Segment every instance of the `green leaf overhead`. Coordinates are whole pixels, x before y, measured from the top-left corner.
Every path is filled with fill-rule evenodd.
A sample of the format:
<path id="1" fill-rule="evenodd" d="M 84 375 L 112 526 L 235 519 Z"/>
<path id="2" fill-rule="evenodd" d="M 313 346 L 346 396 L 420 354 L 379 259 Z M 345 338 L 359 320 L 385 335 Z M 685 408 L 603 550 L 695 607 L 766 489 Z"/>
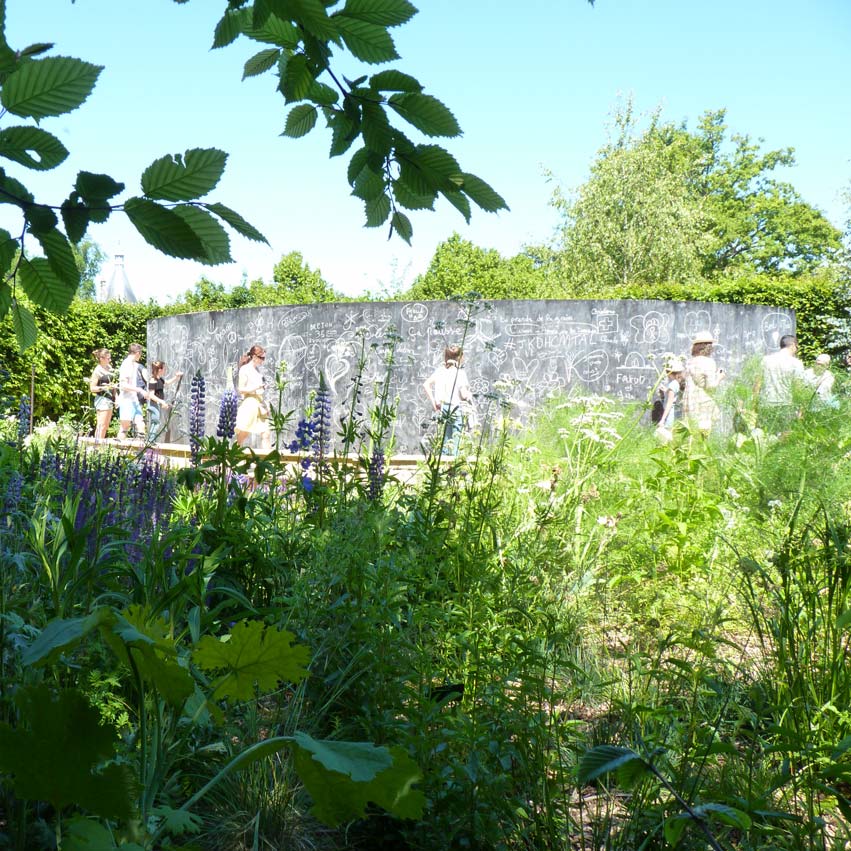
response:
<path id="1" fill-rule="evenodd" d="M 389 98 L 388 103 L 399 115 L 426 135 L 433 137 L 456 137 L 462 134 L 460 127 L 451 111 L 440 101 L 435 97 L 418 92 L 395 94 Z"/>
<path id="2" fill-rule="evenodd" d="M 88 216 L 93 222 L 100 223 L 105 222 L 109 216 L 111 211 L 109 203 L 110 199 L 124 190 L 125 184 L 116 181 L 108 175 L 80 171 L 77 176 L 75 184 L 75 190 L 89 209 Z"/>
<path id="3" fill-rule="evenodd" d="M 243 74 L 243 80 L 247 78 L 259 75 L 263 73 L 276 65 L 280 56 L 280 50 L 276 48 L 270 48 L 259 52 L 245 62 Z"/>
<path id="4" fill-rule="evenodd" d="M 12 305 L 12 291 L 8 284 L 4 281 L 0 279 L 0 319 L 3 319 L 9 311 Z"/>
<path id="5" fill-rule="evenodd" d="M 578 769 L 578 781 L 581 785 L 585 785 L 604 775 L 620 769 L 629 763 L 635 761 L 643 762 L 640 756 L 630 748 L 608 745 L 600 745 L 588 750 L 580 757 Z"/>
<path id="6" fill-rule="evenodd" d="M 334 39 L 338 33 L 335 21 L 328 17 L 325 5 L 321 0 L 266 0 L 273 13 L 284 19 L 296 18 L 306 31 L 319 39 Z"/>
<path id="7" fill-rule="evenodd" d="M 377 227 L 385 223 L 391 212 L 391 205 L 390 200 L 386 194 L 382 194 L 365 202 L 366 224 L 367 227 Z"/>
<path id="8" fill-rule="evenodd" d="M 410 220 L 404 213 L 398 211 L 393 214 L 391 221 L 391 225 L 392 231 L 398 234 L 410 246 L 413 229 Z"/>
<path id="9" fill-rule="evenodd" d="M 370 88 L 376 91 L 417 92 L 421 92 L 423 87 L 415 78 L 398 70 L 389 69 L 377 73 L 370 78 Z"/>
<path id="10" fill-rule="evenodd" d="M 50 310 L 57 313 L 65 313 L 69 306 L 76 292 L 76 286 L 60 279 L 46 258 L 22 258 L 19 268 L 19 277 L 23 289 L 32 300 Z"/>
<path id="11" fill-rule="evenodd" d="M 218 183 L 224 170 L 228 155 L 223 151 L 216 149 L 192 149 L 186 151 L 184 155 L 167 155 L 156 160 L 142 174 L 142 188 L 147 197 L 155 200 L 178 201 L 187 201 L 194 200 L 212 191 Z"/>
<path id="12" fill-rule="evenodd" d="M 199 258 L 202 263 L 209 265 L 216 265 L 232 262 L 229 237 L 219 222 L 205 210 L 192 206 L 187 205 L 174 208 L 173 212 L 185 221 L 201 241 L 205 253 L 203 258 Z"/>
<path id="13" fill-rule="evenodd" d="M 21 352 L 35 344 L 37 337 L 37 327 L 32 313 L 17 300 L 13 298 L 11 302 L 10 310 L 12 322 L 18 345 Z"/>
<path id="14" fill-rule="evenodd" d="M 243 32 L 254 41 L 273 44 L 290 49 L 295 49 L 299 43 L 300 37 L 298 29 L 289 21 L 281 18 L 271 13 L 260 27 L 252 25 L 249 10 L 243 10 L 247 15 L 247 22 L 243 26 Z"/>
<path id="15" fill-rule="evenodd" d="M 287 103 L 304 99 L 309 93 L 315 81 L 314 75 L 309 66 L 305 56 L 298 54 L 288 60 L 284 69 L 279 87 L 285 97 Z"/>
<path id="16" fill-rule="evenodd" d="M 125 767 L 113 764 L 99 770 L 98 766 L 115 754 L 116 730 L 102 721 L 98 709 L 92 707 L 81 692 L 69 689 L 52 694 L 46 685 L 21 687 L 14 696 L 24 725 L 14 728 L 5 723 L 0 724 L 0 771 L 11 776 L 11 784 L 19 798 L 47 802 L 59 809 L 71 805 L 78 805 L 101 817 L 127 819 L 132 815 L 132 787 Z"/>
<path id="17" fill-rule="evenodd" d="M 74 243 L 79 242 L 85 234 L 89 224 L 89 212 L 87 206 L 80 201 L 77 193 L 73 193 L 61 206 L 61 215 L 69 240 Z"/>
<path id="18" fill-rule="evenodd" d="M 80 282 L 80 273 L 69 242 L 63 234 L 55 228 L 35 235 L 41 245 L 47 260 L 50 266 L 60 281 L 75 292 Z"/>
<path id="19" fill-rule="evenodd" d="M 244 9 L 234 9 L 228 8 L 215 27 L 212 49 L 222 48 L 234 42 L 243 31 L 245 26 L 250 22 L 250 13 Z"/>
<path id="20" fill-rule="evenodd" d="M 201 259 L 207 255 L 200 239 L 186 222 L 172 211 L 147 199 L 139 198 L 131 198 L 124 204 L 124 210 L 131 222 L 147 242 L 162 252 L 171 256 L 187 259 Z"/>
<path id="21" fill-rule="evenodd" d="M 280 681 L 298 682 L 308 675 L 305 666 L 309 660 L 307 648 L 292 644 L 294 637 L 292 633 L 268 627 L 259 621 L 242 621 L 235 626 L 225 642 L 209 635 L 202 637 L 196 646 L 193 656 L 194 663 L 206 671 L 224 671 L 214 683 L 214 695 L 216 699 L 224 698 L 232 702 L 255 698 L 255 686 L 262 691 L 274 690 Z"/>
<path id="22" fill-rule="evenodd" d="M 407 22 L 417 13 L 417 9 L 407 0 L 347 0 L 341 14 L 386 27 L 398 26 Z"/>
<path id="23" fill-rule="evenodd" d="M 468 197 L 482 209 L 488 212 L 495 212 L 508 207 L 504 199 L 483 180 L 472 174 L 463 173 L 463 190 Z"/>
<path id="24" fill-rule="evenodd" d="M 203 206 L 225 221 L 231 227 L 241 235 L 251 240 L 268 244 L 268 241 L 263 234 L 236 212 L 224 205 L 219 203 L 203 204 Z"/>
<path id="25" fill-rule="evenodd" d="M 287 118 L 285 128 L 282 135 L 297 138 L 305 135 L 313 129 L 316 123 L 317 117 L 317 108 L 311 104 L 301 104 L 292 108 Z"/>
<path id="26" fill-rule="evenodd" d="M 7 230 L 0 228 L 0 271 L 0 280 L 11 267 L 18 250 L 18 241 L 12 237 Z"/>
<path id="27" fill-rule="evenodd" d="M 24 62 L 6 80 L 0 92 L 0 101 L 9 112 L 20 116 L 40 118 L 65 114 L 79 107 L 91 93 L 102 67 L 76 59 L 64 57 L 49 57 Z"/>
<path id="28" fill-rule="evenodd" d="M 50 170 L 62 163 L 67 157 L 69 153 L 61 141 L 50 133 L 37 127 L 15 126 L 0 130 L 0 156 L 7 158 L 34 170 Z"/>
<path id="29" fill-rule="evenodd" d="M 384 27 L 361 20 L 340 15 L 335 17 L 342 37 L 346 45 L 355 57 L 371 64 L 377 64 L 399 58 L 392 37 Z"/>

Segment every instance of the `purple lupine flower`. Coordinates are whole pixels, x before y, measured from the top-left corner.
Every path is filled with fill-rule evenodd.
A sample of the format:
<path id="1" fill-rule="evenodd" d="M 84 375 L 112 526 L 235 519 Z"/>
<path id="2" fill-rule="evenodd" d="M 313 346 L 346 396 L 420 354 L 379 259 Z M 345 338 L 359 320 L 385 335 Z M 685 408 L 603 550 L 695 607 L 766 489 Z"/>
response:
<path id="1" fill-rule="evenodd" d="M 325 381 L 324 374 L 320 373 L 320 379 L 319 388 L 316 395 L 313 419 L 315 426 L 315 442 L 314 447 L 317 458 L 320 462 L 327 456 L 331 445 L 332 437 L 332 407 L 331 392 Z"/>
<path id="2" fill-rule="evenodd" d="M 314 484 L 314 480 L 308 475 L 304 475 L 301 480 L 302 486 L 307 493 L 313 492 Z"/>
<path id="3" fill-rule="evenodd" d="M 17 434 L 18 446 L 22 446 L 24 439 L 30 434 L 30 427 L 31 409 L 28 397 L 22 396 L 19 404 L 18 415 L 18 423 Z"/>
<path id="4" fill-rule="evenodd" d="M 11 516 L 17 509 L 21 498 L 23 482 L 23 478 L 19 471 L 15 470 L 12 474 L 7 484 L 4 499 L 4 515 Z"/>
<path id="5" fill-rule="evenodd" d="M 224 392 L 220 402 L 219 414 L 216 435 L 221 439 L 231 440 L 235 433 L 238 398 L 236 391 L 229 389 Z"/>
<path id="6" fill-rule="evenodd" d="M 205 380 L 199 370 L 192 379 L 190 385 L 189 428 L 190 449 L 193 466 L 197 465 L 201 444 L 205 436 L 206 390 Z"/>
<path id="7" fill-rule="evenodd" d="M 373 450 L 368 467 L 368 497 L 370 501 L 375 501 L 379 499 L 383 491 L 386 478 L 385 473 L 385 454 L 381 447 L 376 446 Z"/>
<path id="8" fill-rule="evenodd" d="M 313 417 L 309 420 L 302 418 L 297 425 L 295 438 L 288 446 L 290 452 L 296 453 L 313 449 L 316 438 L 316 425 Z"/>

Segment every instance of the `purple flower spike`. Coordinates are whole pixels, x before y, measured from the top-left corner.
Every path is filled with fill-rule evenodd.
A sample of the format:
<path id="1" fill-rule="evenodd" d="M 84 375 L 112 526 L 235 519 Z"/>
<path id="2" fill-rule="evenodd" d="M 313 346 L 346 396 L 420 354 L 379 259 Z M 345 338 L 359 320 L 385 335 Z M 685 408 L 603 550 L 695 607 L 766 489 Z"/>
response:
<path id="1" fill-rule="evenodd" d="M 201 444 L 205 436 L 206 390 L 205 380 L 199 370 L 191 380 L 190 389 L 189 424 L 190 448 L 193 465 L 197 465 Z"/>
<path id="2" fill-rule="evenodd" d="M 375 501 L 379 499 L 383 491 L 386 478 L 385 473 L 385 456 L 383 451 L 380 447 L 376 447 L 373 451 L 368 468 L 368 497 L 370 501 Z"/>
<path id="3" fill-rule="evenodd" d="M 225 391 L 220 402 L 219 414 L 216 433 L 218 438 L 230 440 L 234 437 L 235 431 L 238 402 L 238 396 L 235 390 L 230 389 Z"/>

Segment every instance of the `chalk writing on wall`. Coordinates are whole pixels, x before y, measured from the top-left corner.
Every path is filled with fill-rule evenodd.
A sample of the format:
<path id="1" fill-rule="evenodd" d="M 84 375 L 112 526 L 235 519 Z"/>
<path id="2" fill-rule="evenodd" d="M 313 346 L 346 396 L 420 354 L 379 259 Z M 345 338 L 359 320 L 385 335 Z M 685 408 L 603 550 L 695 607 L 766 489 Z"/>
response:
<path id="1" fill-rule="evenodd" d="M 397 452 L 419 452 L 422 442 L 435 428 L 435 418 L 421 385 L 441 361 L 445 345 L 464 345 L 465 367 L 481 413 L 497 396 L 511 404 L 520 417 L 555 393 L 604 394 L 621 399 L 645 398 L 656 382 L 666 354 L 688 355 L 690 340 L 699 331 L 711 331 L 719 342 L 714 357 L 729 373 L 735 374 L 748 357 L 777 349 L 781 335 L 795 332 L 794 312 L 771 307 L 687 302 L 631 301 L 542 301 L 498 301 L 469 305 L 457 302 L 406 302 L 334 304 L 253 308 L 171 316 L 148 321 L 148 358 L 164 360 L 170 371 L 181 370 L 190 376 L 200 369 L 208 386 L 208 433 L 215 433 L 216 402 L 234 377 L 239 356 L 256 342 L 266 347 L 267 398 L 277 404 L 276 373 L 285 374 L 282 409 L 301 412 L 323 373 L 335 403 L 335 423 L 344 413 L 363 350 L 364 411 L 369 407 L 374 386 L 384 379 L 387 345 L 395 346 L 390 391 L 399 400 L 394 443 Z M 179 407 L 168 436 L 172 440 L 186 441 L 186 418 Z"/>

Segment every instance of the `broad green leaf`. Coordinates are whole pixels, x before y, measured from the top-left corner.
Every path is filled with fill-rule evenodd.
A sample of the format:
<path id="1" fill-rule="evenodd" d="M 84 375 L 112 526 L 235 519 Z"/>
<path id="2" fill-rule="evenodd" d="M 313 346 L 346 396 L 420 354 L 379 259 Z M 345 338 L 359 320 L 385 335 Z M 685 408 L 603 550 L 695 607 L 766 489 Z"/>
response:
<path id="1" fill-rule="evenodd" d="M 347 169 L 347 178 L 350 185 L 354 186 L 357 178 L 367 165 L 370 159 L 370 153 L 368 149 L 364 148 L 359 148 L 352 156 Z"/>
<path id="2" fill-rule="evenodd" d="M 388 749 L 367 743 L 318 741 L 303 733 L 294 734 L 296 770 L 314 801 L 313 814 L 327 825 L 334 826 L 364 816 L 368 803 L 373 802 L 399 818 L 419 818 L 422 814 L 425 802 L 424 794 L 412 787 L 422 778 L 419 769 L 401 748 Z"/>
<path id="3" fill-rule="evenodd" d="M 334 39 L 337 35 L 337 28 L 334 21 L 329 18 L 324 3 L 319 0 L 267 0 L 273 13 L 284 19 L 292 19 L 296 21 L 308 32 L 320 39 Z"/>
<path id="4" fill-rule="evenodd" d="M 841 631 L 845 629 L 851 622 L 851 609 L 847 609 L 839 615 L 836 619 L 836 628 Z"/>
<path id="5" fill-rule="evenodd" d="M 471 218 L 471 210 L 469 202 L 466 196 L 459 191 L 455 191 L 441 190 L 441 194 L 464 216 L 466 222 L 469 223 Z"/>
<path id="6" fill-rule="evenodd" d="M 339 99 L 339 92 L 325 84 L 315 80 L 308 93 L 307 98 L 320 106 L 333 106 Z"/>
<path id="7" fill-rule="evenodd" d="M 415 78 L 398 70 L 389 69 L 377 73 L 370 78 L 370 88 L 376 91 L 417 92 L 421 92 L 423 87 Z"/>
<path id="8" fill-rule="evenodd" d="M 384 195 L 386 190 L 386 186 L 385 181 L 382 175 L 377 173 L 370 168 L 366 168 L 361 171 L 356 180 L 351 194 L 365 201 L 372 201 Z"/>
<path id="9" fill-rule="evenodd" d="M 363 103 L 361 131 L 365 145 L 372 151 L 378 154 L 383 158 L 390 154 L 394 141 L 394 129 L 390 126 L 385 109 L 376 103 Z"/>
<path id="10" fill-rule="evenodd" d="M 378 227 L 385 223 L 391 212 L 391 204 L 390 200 L 385 193 L 383 193 L 376 198 L 365 201 L 366 227 Z"/>
<path id="11" fill-rule="evenodd" d="M 86 617 L 51 620 L 22 655 L 23 664 L 30 666 L 37 666 L 54 662 L 60 655 L 76 646 L 82 639 L 95 630 L 114 619 L 114 613 L 107 607 L 97 607 Z"/>
<path id="12" fill-rule="evenodd" d="M 456 137 L 461 134 L 461 130 L 453 114 L 443 103 L 433 96 L 418 92 L 411 92 L 392 95 L 387 102 L 399 115 L 426 135 L 433 137 Z"/>
<path id="13" fill-rule="evenodd" d="M 36 59 L 23 63 L 6 80 L 0 92 L 0 101 L 9 112 L 20 116 L 40 118 L 65 114 L 79 107 L 91 93 L 102 67 L 73 58 L 63 57 L 49 57 L 42 59 Z"/>
<path id="14" fill-rule="evenodd" d="M 178 836 L 186 834 L 196 834 L 200 832 L 203 823 L 201 818 L 184 810 L 178 810 L 164 805 L 151 808 L 150 812 L 152 816 L 163 819 L 165 831 L 172 836 Z"/>
<path id="15" fill-rule="evenodd" d="M 129 819 L 132 813 L 132 785 L 126 768 L 112 763 L 100 771 L 96 767 L 114 756 L 117 732 L 101 720 L 99 711 L 90 705 L 83 693 L 73 689 L 64 689 L 53 695 L 46 685 L 20 687 L 15 696 L 23 724 L 15 729 L 4 723 L 0 724 L 0 771 L 11 776 L 11 785 L 19 798 L 34 801 L 47 801 L 58 809 L 74 804 L 104 818 Z"/>
<path id="16" fill-rule="evenodd" d="M 418 145 L 413 153 L 400 155 L 400 164 L 403 170 L 400 176 L 412 190 L 422 194 L 434 189 L 445 191 L 456 191 L 464 182 L 457 162 L 452 155 L 443 148 L 436 145 Z M 407 166 L 413 166 L 424 184 L 419 181 Z"/>
<path id="17" fill-rule="evenodd" d="M 206 671 L 225 671 L 215 683 L 213 695 L 216 699 L 224 698 L 232 702 L 252 699 L 255 695 L 255 685 L 262 692 L 273 691 L 281 680 L 297 683 L 308 675 L 305 666 L 309 660 L 308 649 L 300 645 L 291 645 L 294 638 L 292 633 L 271 628 L 258 621 L 242 621 L 233 628 L 226 642 L 211 636 L 202 636 L 193 653 L 193 662 Z"/>
<path id="18" fill-rule="evenodd" d="M 20 57 L 33 57 L 49 51 L 54 47 L 54 43 L 35 43 L 28 46 L 20 51 Z"/>
<path id="19" fill-rule="evenodd" d="M 353 55 L 365 62 L 372 64 L 377 64 L 399 58 L 392 37 L 385 27 L 354 18 L 339 15 L 334 17 L 344 42 Z"/>
<path id="20" fill-rule="evenodd" d="M 17 205 L 21 207 L 27 207 L 34 202 L 34 197 L 24 185 L 14 178 L 6 175 L 4 171 L 0 168 L 0 203 Z"/>
<path id="21" fill-rule="evenodd" d="M 406 243 L 410 245 L 413 230 L 409 218 L 403 213 L 398 211 L 393 214 L 391 221 L 391 225 L 392 231 L 397 233 Z"/>
<path id="22" fill-rule="evenodd" d="M 158 159 L 143 172 L 141 183 L 145 195 L 150 199 L 172 201 L 188 201 L 196 199 L 211 192 L 218 183 L 224 170 L 228 155 L 223 151 L 216 149 L 192 149 L 186 151 L 184 155 L 167 155 Z"/>
<path id="23" fill-rule="evenodd" d="M 205 255 L 200 261 L 207 265 L 216 265 L 232 262 L 229 237 L 223 227 L 207 211 L 194 206 L 187 205 L 174 208 L 173 212 L 184 220 L 199 238 L 204 249 Z"/>
<path id="24" fill-rule="evenodd" d="M 690 820 L 690 816 L 685 813 L 680 813 L 666 819 L 663 825 L 663 829 L 666 842 L 673 847 L 678 844 L 686 827 Z"/>
<path id="25" fill-rule="evenodd" d="M 330 157 L 338 156 L 346 152 L 351 146 L 358 135 L 358 125 L 346 114 L 337 110 L 328 110 L 326 114 L 329 125 L 332 131 L 332 141 L 329 153 Z"/>
<path id="26" fill-rule="evenodd" d="M 285 128 L 282 135 L 294 138 L 302 137 L 311 131 L 315 127 L 317 116 L 317 111 L 316 107 L 310 104 L 301 104 L 292 108 L 287 118 Z"/>
<path id="27" fill-rule="evenodd" d="M 740 809 L 724 804 L 712 802 L 708 802 L 692 808 L 698 817 L 707 816 L 713 817 L 726 824 L 743 831 L 746 831 L 750 829 L 752 821 L 748 814 Z"/>
<path id="28" fill-rule="evenodd" d="M 45 205 L 37 204 L 29 207 L 25 210 L 25 214 L 31 233 L 38 234 L 51 230 L 57 226 L 58 220 L 56 215 L 51 208 Z"/>
<path id="29" fill-rule="evenodd" d="M 279 87 L 283 94 L 287 103 L 304 99 L 309 93 L 314 82 L 314 77 L 306 59 L 303 55 L 299 54 L 288 59 Z"/>
<path id="30" fill-rule="evenodd" d="M 99 822 L 79 816 L 65 821 L 62 840 L 62 851 L 109 851 L 116 848 L 111 832 Z"/>
<path id="31" fill-rule="evenodd" d="M 269 48 L 259 52 L 245 62 L 242 80 L 247 78 L 259 75 L 276 65 L 280 56 L 280 50 L 276 48 Z"/>
<path id="32" fill-rule="evenodd" d="M 34 234 L 41 245 L 49 265 L 60 281 L 76 292 L 80 282 L 80 272 L 70 245 L 65 236 L 55 229 L 40 233 Z"/>
<path id="33" fill-rule="evenodd" d="M 488 212 L 495 212 L 504 209 L 509 209 L 504 199 L 483 180 L 474 175 L 467 173 L 463 173 L 463 184 L 462 189 L 467 196 L 482 209 Z"/>
<path id="34" fill-rule="evenodd" d="M 64 226 L 69 239 L 75 244 L 80 242 L 85 234 L 89 224 L 89 211 L 86 205 L 79 200 L 78 195 L 75 191 L 69 198 L 64 201 L 61 207 L 61 214 Z"/>
<path id="35" fill-rule="evenodd" d="M 162 252 L 171 256 L 188 259 L 201 259 L 207 255 L 200 239 L 186 222 L 172 211 L 144 198 L 131 198 L 124 204 L 124 210 L 131 222 L 147 242 Z"/>
<path id="36" fill-rule="evenodd" d="M 234 9 L 228 8 L 215 27 L 212 49 L 218 49 L 233 43 L 243 31 L 245 26 L 250 22 L 250 12 L 245 9 Z"/>
<path id="37" fill-rule="evenodd" d="M 289 21 L 270 13 L 261 27 L 257 27 L 250 23 L 246 23 L 243 28 L 244 33 L 254 41 L 273 44 L 290 49 L 294 49 L 299 45 L 300 37 L 298 29 Z"/>
<path id="38" fill-rule="evenodd" d="M 34 318 L 31 312 L 25 307 L 20 304 L 14 297 L 11 301 L 10 309 L 12 322 L 19 348 L 21 352 L 35 344 L 37 337 L 37 330 Z"/>
<path id="39" fill-rule="evenodd" d="M 32 301 L 52 312 L 61 314 L 66 312 L 76 292 L 77 286 L 73 281 L 67 281 L 60 279 L 46 258 L 22 258 L 19 268 L 19 277 L 22 287 Z"/>
<path id="40" fill-rule="evenodd" d="M 50 133 L 37 127 L 15 126 L 0 130 L 0 155 L 35 170 L 49 170 L 61 164 L 67 157 L 69 153 L 61 141 Z"/>
<path id="41" fill-rule="evenodd" d="M 19 248 L 18 240 L 12 237 L 10 233 L 4 229 L 0 228 L 0 279 L 5 276 L 7 272 L 10 268 Z"/>
<path id="42" fill-rule="evenodd" d="M 347 0 L 341 13 L 348 16 L 372 23 L 388 27 L 398 26 L 407 22 L 417 13 L 417 9 L 407 0 Z"/>
<path id="43" fill-rule="evenodd" d="M 3 319 L 9 311 L 12 305 L 12 291 L 10 287 L 4 280 L 0 280 L 0 319 Z"/>
<path id="44" fill-rule="evenodd" d="M 102 223 L 107 220 L 111 212 L 109 200 L 124 190 L 125 184 L 116 181 L 108 175 L 91 173 L 83 171 L 78 173 L 74 188 L 89 209 L 88 218 L 93 222 Z"/>
<path id="45" fill-rule="evenodd" d="M 253 226 L 237 213 L 224 205 L 219 203 L 213 203 L 203 205 L 209 210 L 218 216 L 240 234 L 251 240 L 268 244 L 268 240 Z"/>
<path id="46" fill-rule="evenodd" d="M 624 765 L 635 760 L 643 761 L 637 753 L 629 748 L 609 745 L 599 745 L 585 752 L 580 758 L 578 769 L 578 781 L 582 786 L 608 773 L 615 771 Z"/>
<path id="47" fill-rule="evenodd" d="M 392 184 L 393 192 L 395 198 L 398 204 L 410 210 L 428 209 L 432 210 L 438 193 L 434 190 L 425 194 L 420 194 L 412 190 L 400 176 L 400 179 L 394 180 Z"/>

